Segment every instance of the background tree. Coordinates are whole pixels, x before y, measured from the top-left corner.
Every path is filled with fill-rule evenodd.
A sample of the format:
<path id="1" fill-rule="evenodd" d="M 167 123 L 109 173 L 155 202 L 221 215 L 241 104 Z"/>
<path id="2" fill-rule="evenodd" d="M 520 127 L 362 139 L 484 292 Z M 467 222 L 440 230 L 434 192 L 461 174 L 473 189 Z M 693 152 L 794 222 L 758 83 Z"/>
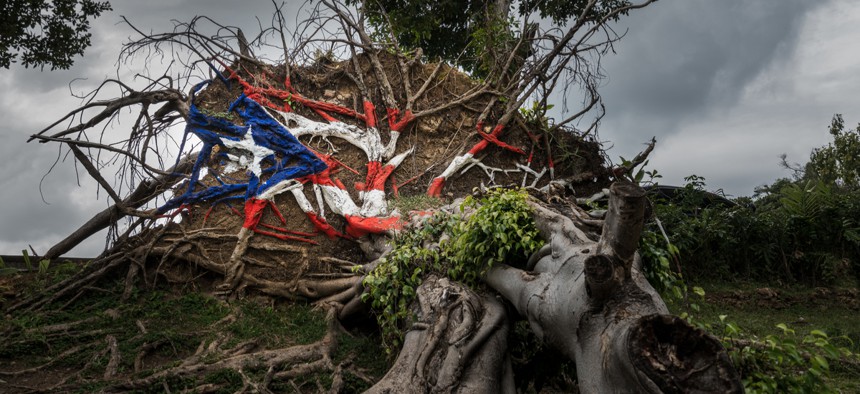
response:
<path id="1" fill-rule="evenodd" d="M 696 280 L 708 280 L 726 277 L 748 280 L 768 281 L 778 278 L 789 283 L 797 282 L 809 285 L 830 285 L 860 281 L 860 198 L 858 185 L 860 166 L 860 136 L 857 129 L 846 129 L 842 116 L 838 114 L 832 118 L 829 131 L 833 139 L 826 145 L 813 149 L 806 164 L 790 163 L 783 154 L 780 165 L 793 172 L 791 177 L 778 179 L 769 184 L 756 188 L 754 197 L 735 199 L 736 205 L 706 206 L 703 202 L 704 178 L 693 175 L 685 178 L 688 182 L 673 199 L 656 198 L 655 211 L 683 263 L 685 275 Z M 652 223 L 652 230 L 657 231 L 657 223 Z"/>
<path id="2" fill-rule="evenodd" d="M 110 3 L 90 0 L 7 0 L 2 3 L 0 10 L 0 67 L 8 69 L 12 63 L 19 61 L 25 67 L 38 67 L 43 68 L 47 65 L 54 69 L 67 69 L 73 64 L 75 56 L 82 55 L 85 49 L 90 46 L 90 20 L 99 16 L 102 12 L 111 10 Z"/>
<path id="3" fill-rule="evenodd" d="M 845 129 L 844 121 L 841 114 L 835 114 L 832 120 L 829 131 L 833 138 L 832 142 L 825 146 L 813 150 L 809 161 L 805 167 L 805 176 L 810 179 L 817 179 L 829 184 L 833 184 L 848 189 L 857 189 L 860 185 L 860 125 L 854 129 Z"/>
<path id="4" fill-rule="evenodd" d="M 406 48 L 421 48 L 424 54 L 431 58 L 440 58 L 459 65 L 480 76 L 486 76 L 495 67 L 504 66 L 503 61 L 514 48 L 518 40 L 524 36 L 529 37 L 528 44 L 533 43 L 536 21 L 530 21 L 528 25 L 518 27 L 515 20 L 534 14 L 551 21 L 558 26 L 579 22 L 598 21 L 605 17 L 612 22 L 627 14 L 627 9 L 633 2 L 621 0 L 609 0 L 591 1 L 587 0 L 565 1 L 561 0 L 543 1 L 531 0 L 520 2 L 518 9 L 508 0 L 478 0 L 456 1 L 446 0 L 412 1 L 390 0 L 375 1 L 349 0 L 349 4 L 361 4 L 368 17 L 368 21 L 375 30 L 378 38 L 393 38 Z M 520 46 L 520 62 L 528 57 L 529 46 Z"/>

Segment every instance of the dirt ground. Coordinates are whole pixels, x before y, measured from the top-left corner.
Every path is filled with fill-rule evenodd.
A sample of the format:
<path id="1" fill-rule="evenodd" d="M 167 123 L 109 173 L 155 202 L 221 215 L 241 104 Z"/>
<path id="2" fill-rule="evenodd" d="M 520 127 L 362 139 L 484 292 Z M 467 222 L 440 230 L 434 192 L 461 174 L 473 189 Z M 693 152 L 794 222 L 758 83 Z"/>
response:
<path id="1" fill-rule="evenodd" d="M 786 291 L 770 287 L 762 287 L 758 289 L 709 292 L 706 296 L 707 302 L 718 305 L 726 305 L 734 307 L 745 306 L 755 306 L 767 309 L 785 309 L 795 306 L 818 307 L 838 306 L 839 308 L 860 311 L 860 290 L 854 288 L 834 289 L 819 287 L 807 292 Z"/>

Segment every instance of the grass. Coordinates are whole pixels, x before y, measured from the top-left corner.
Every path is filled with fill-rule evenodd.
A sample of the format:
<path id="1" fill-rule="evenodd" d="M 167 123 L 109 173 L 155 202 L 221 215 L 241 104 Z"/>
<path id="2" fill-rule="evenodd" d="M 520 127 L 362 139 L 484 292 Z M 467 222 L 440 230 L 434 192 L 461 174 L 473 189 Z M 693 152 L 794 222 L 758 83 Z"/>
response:
<path id="1" fill-rule="evenodd" d="M 408 196 L 402 196 L 389 201 L 401 214 L 406 214 L 412 211 L 421 211 L 428 210 L 440 207 L 445 204 L 444 200 L 437 198 L 428 196 L 423 194 Z"/>
<path id="2" fill-rule="evenodd" d="M 11 333 L 0 347 L 0 358 L 25 358 L 35 366 L 76 346 L 112 335 L 117 339 L 123 359 L 121 368 L 130 369 L 133 365 L 136 350 L 145 343 L 166 340 L 170 345 L 164 347 L 176 356 L 194 351 L 200 340 L 212 334 L 206 327 L 227 315 L 229 309 L 215 300 L 197 293 L 176 294 L 160 289 L 139 293 L 137 297 L 123 304 L 119 301 L 122 291 L 118 283 L 111 288 L 92 292 L 92 296 L 82 298 L 65 311 L 49 311 L 42 313 L 24 313 L 0 323 L 0 333 L 7 330 Z M 45 327 L 83 321 L 84 323 L 76 325 L 66 333 L 43 333 Z M 71 366 L 86 364 L 86 351 L 60 360 L 60 364 Z M 96 359 L 92 369 L 99 369 L 101 360 Z M 143 325 L 148 333 L 143 334 L 137 324 Z M 104 347 L 100 342 L 95 347 Z"/>
<path id="3" fill-rule="evenodd" d="M 234 335 L 233 344 L 248 340 L 255 339 L 261 340 L 263 344 L 269 347 L 278 347 L 299 344 L 309 344 L 322 339 L 325 334 L 326 328 L 325 316 L 321 311 L 317 310 L 306 304 L 286 304 L 275 306 L 265 306 L 252 301 L 243 301 L 238 303 L 240 318 L 226 327 L 226 331 Z"/>
<path id="4" fill-rule="evenodd" d="M 165 343 L 154 351 L 154 361 L 147 361 L 144 371 L 134 377 L 142 377 L 172 365 L 195 351 L 201 341 L 210 341 L 222 333 L 232 337 L 227 347 L 249 340 L 256 340 L 261 346 L 269 349 L 316 342 L 326 334 L 324 313 L 306 304 L 272 304 L 249 298 L 228 304 L 197 292 L 164 286 L 153 289 L 137 289 L 126 302 L 119 301 L 123 290 L 122 279 L 94 284 L 87 295 L 65 309 L 36 313 L 17 313 L 0 321 L 0 365 L 15 361 L 18 368 L 39 365 L 80 344 L 93 343 L 92 347 L 59 361 L 55 366 L 76 371 L 88 363 L 89 367 L 83 371 L 82 379 L 93 379 L 89 387 L 95 391 L 107 383 L 100 380 L 108 360 L 107 355 L 93 356 L 105 349 L 104 339 L 108 334 L 116 337 L 121 355 L 120 376 L 131 376 L 137 350 L 146 343 Z M 820 296 L 821 290 L 802 288 L 778 289 L 778 298 L 763 296 L 759 290 L 766 285 L 751 283 L 701 283 L 709 297 L 701 305 L 695 319 L 705 323 L 717 323 L 723 314 L 745 332 L 760 338 L 783 333 L 776 325 L 784 322 L 801 338 L 815 329 L 826 332 L 835 343 L 860 354 L 860 314 L 849 304 Z M 390 365 L 379 345 L 381 339 L 374 332 L 339 336 L 339 346 L 333 360 L 335 364 L 350 361 L 368 375 L 378 378 L 384 375 Z M 230 392 L 241 387 L 242 378 L 232 371 L 215 371 L 200 381 L 176 379 L 167 382 L 172 390 L 191 388 L 206 382 L 217 383 Z M 829 383 L 846 393 L 860 392 L 860 371 L 832 363 Z M 68 275 L 74 267 L 57 264 L 43 274 L 33 273 L 14 278 L 20 288 L 32 289 Z M 296 384 L 304 390 L 316 391 L 316 382 L 331 385 L 331 373 L 310 374 Z M 361 392 L 370 387 L 368 383 L 347 373 L 344 377 L 348 391 Z M 39 330 L 54 325 L 73 322 L 90 319 L 67 332 L 49 333 Z M 238 317 L 235 321 L 218 326 L 214 324 L 232 313 Z M 163 392 L 163 385 L 151 387 L 147 392 Z M 244 371 L 253 377 L 266 371 Z M 142 335 L 138 322 L 146 327 L 147 333 Z M 294 386 L 284 385 L 282 389 L 292 391 Z"/>
<path id="5" fill-rule="evenodd" d="M 821 297 L 821 291 L 804 287 L 774 288 L 779 295 L 775 297 L 767 295 L 766 284 L 746 283 L 700 283 L 707 293 L 707 302 L 700 302 L 700 311 L 695 314 L 695 319 L 703 323 L 719 326 L 720 316 L 725 315 L 725 321 L 734 323 L 747 335 L 763 338 L 769 335 L 783 336 L 783 330 L 776 325 L 783 324 L 795 331 L 794 337 L 799 342 L 814 330 L 820 330 L 827 334 L 834 345 L 847 348 L 856 354 L 860 352 L 860 314 L 851 303 L 840 302 L 833 296 Z M 860 393 L 860 369 L 837 363 L 832 363 L 828 384 L 844 393 Z M 830 293 L 846 289 L 829 289 Z M 672 308 L 674 313 L 680 312 L 679 308 Z"/>
<path id="6" fill-rule="evenodd" d="M 222 346 L 228 348 L 245 341 L 255 340 L 260 348 L 272 349 L 313 343 L 323 338 L 327 328 L 324 312 L 306 304 L 272 304 L 270 300 L 250 298 L 228 303 L 186 288 L 163 285 L 153 288 L 136 288 L 127 301 L 120 301 L 124 289 L 122 277 L 92 284 L 85 295 L 64 309 L 41 312 L 19 312 L 0 320 L 0 366 L 14 370 L 41 365 L 81 344 L 91 344 L 86 349 L 64 357 L 56 362 L 57 372 L 43 371 L 39 373 L 75 373 L 85 366 L 79 378 L 72 377 L 71 382 L 82 382 L 81 392 L 97 391 L 109 384 L 101 379 L 109 358 L 104 339 L 109 335 L 116 337 L 121 357 L 119 376 L 140 378 L 175 365 L 194 352 L 203 341 L 209 343 L 221 334 L 231 339 Z M 366 374 L 379 378 L 387 371 L 388 366 L 375 336 L 357 334 L 353 336 L 342 335 L 334 363 L 350 360 Z M 36 291 L 74 272 L 70 266 L 59 264 L 50 267 L 44 272 L 16 273 L 0 284 L 27 293 Z M 201 379 L 168 379 L 165 383 L 173 390 L 192 389 L 203 383 L 216 383 L 229 393 L 242 388 L 242 378 L 236 371 L 214 371 Z M 134 375 L 134 363 L 138 351 L 144 344 L 161 343 L 145 361 L 143 371 Z M 316 382 L 331 385 L 331 373 L 305 375 L 298 385 L 316 391 Z M 369 388 L 366 382 L 347 373 L 347 386 L 358 392 Z M 65 332 L 46 332 L 46 327 L 82 321 Z M 159 383 L 141 392 L 164 392 L 164 386 Z M 250 370 L 244 373 L 261 378 L 267 372 Z M 231 314 L 237 319 L 215 324 Z M 290 385 L 283 387 L 287 392 L 295 389 Z"/>
<path id="7" fill-rule="evenodd" d="M 725 284 L 706 284 L 702 285 L 708 295 L 708 302 L 702 304 L 698 315 L 701 320 L 707 322 L 718 322 L 720 315 L 727 315 L 727 319 L 742 323 L 741 327 L 748 333 L 758 336 L 781 333 L 776 325 L 782 323 L 795 330 L 798 335 L 803 336 L 816 329 L 823 331 L 831 337 L 847 337 L 841 344 L 854 352 L 860 352 L 860 313 L 848 304 L 840 302 L 836 299 L 824 298 L 816 295 L 814 289 L 796 287 L 785 289 L 778 289 L 779 299 L 768 298 L 758 294 L 758 290 L 764 287 L 749 283 L 729 287 Z"/>

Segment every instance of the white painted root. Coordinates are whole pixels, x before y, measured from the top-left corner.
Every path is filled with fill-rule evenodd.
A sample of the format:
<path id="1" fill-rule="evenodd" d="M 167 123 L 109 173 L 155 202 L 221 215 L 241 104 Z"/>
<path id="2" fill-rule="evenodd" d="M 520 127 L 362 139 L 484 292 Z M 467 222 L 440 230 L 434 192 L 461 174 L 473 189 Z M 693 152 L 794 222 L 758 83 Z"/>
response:
<path id="1" fill-rule="evenodd" d="M 532 183 L 527 187 L 531 188 L 535 188 L 537 184 L 543 176 L 547 171 L 547 167 L 543 167 L 541 171 L 537 172 L 527 166 L 517 163 L 516 167 L 525 172 L 521 186 L 521 187 L 525 188 L 527 179 L 529 174 L 536 176 Z"/>
<path id="2" fill-rule="evenodd" d="M 388 145 L 383 146 L 378 129 L 372 127 L 364 129 L 357 126 L 339 122 L 324 123 L 311 120 L 292 112 L 274 111 L 281 117 L 286 128 L 297 138 L 304 135 L 324 138 L 331 137 L 336 137 L 344 140 L 364 151 L 369 161 L 381 161 L 390 157 L 394 154 L 400 132 L 392 131 Z"/>

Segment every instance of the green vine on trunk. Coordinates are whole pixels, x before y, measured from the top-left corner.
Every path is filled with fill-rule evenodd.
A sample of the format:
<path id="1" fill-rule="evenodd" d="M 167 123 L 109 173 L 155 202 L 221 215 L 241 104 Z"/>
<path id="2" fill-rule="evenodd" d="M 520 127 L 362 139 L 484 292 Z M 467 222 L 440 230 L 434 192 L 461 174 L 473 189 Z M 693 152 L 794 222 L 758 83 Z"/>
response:
<path id="1" fill-rule="evenodd" d="M 463 283 L 472 288 L 479 287 L 481 278 L 492 265 L 501 262 L 516 266 L 524 264 L 532 253 L 542 247 L 544 242 L 540 237 L 527 201 L 529 195 L 525 190 L 492 189 L 480 198 L 467 197 L 460 208 L 461 215 L 438 212 L 425 221 L 421 227 L 399 234 L 394 240 L 393 248 L 363 280 L 365 291 L 361 300 L 369 302 L 376 313 L 377 321 L 383 333 L 383 345 L 389 355 L 401 345 L 403 332 L 401 328 L 405 322 L 413 317 L 410 307 L 416 296 L 415 292 L 427 273 L 435 273 Z M 467 209 L 476 209 L 468 218 L 463 218 Z"/>

